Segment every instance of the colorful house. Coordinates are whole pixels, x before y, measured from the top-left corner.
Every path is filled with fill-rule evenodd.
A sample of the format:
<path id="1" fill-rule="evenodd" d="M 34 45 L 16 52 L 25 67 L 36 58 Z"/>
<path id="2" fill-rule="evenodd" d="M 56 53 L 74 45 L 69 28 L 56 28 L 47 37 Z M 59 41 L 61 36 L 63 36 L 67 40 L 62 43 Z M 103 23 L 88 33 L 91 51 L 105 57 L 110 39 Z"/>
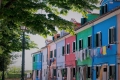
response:
<path id="1" fill-rule="evenodd" d="M 49 80 L 51 80 L 55 79 L 56 80 L 57 76 L 56 73 L 57 75 L 56 71 L 57 73 L 56 68 L 56 43 L 54 42 L 52 42 L 61 36 L 59 34 L 55 34 L 53 37 L 53 41 L 47 45 L 48 47 L 48 61 L 49 69 L 48 67 L 49 71 L 49 74 L 48 72 L 49 76 Z"/>
<path id="2" fill-rule="evenodd" d="M 47 65 L 48 67 L 47 62 L 47 46 L 43 47 L 42 46 L 41 50 L 43 54 L 42 57 L 42 80 L 48 80 L 48 70 Z"/>
<path id="3" fill-rule="evenodd" d="M 76 54 L 77 66 L 76 64 L 77 68 L 77 75 L 76 78 L 77 76 L 76 80 L 84 79 L 87 80 L 91 78 L 91 71 L 92 73 L 91 69 L 92 63 L 92 59 L 90 55 L 90 51 L 92 47 L 92 28 L 89 24 L 86 28 L 86 26 L 81 28 L 78 30 L 77 30 L 76 34 L 77 50 Z M 96 14 L 88 14 L 88 16 L 87 14 L 88 18 L 83 18 L 82 17 L 81 22 L 84 26 L 85 23 L 94 19 L 98 17 L 100 15 Z"/>
<path id="4" fill-rule="evenodd" d="M 118 32 L 117 37 L 117 44 L 118 44 L 117 49 L 118 51 L 116 52 L 118 52 L 117 56 L 118 60 L 117 64 L 118 62 L 118 71 L 117 69 L 118 73 L 119 74 L 120 74 L 120 13 L 117 15 L 117 27 L 118 25 L 117 30 L 117 34 Z M 118 79 L 120 79 L 120 75 L 119 76 L 118 74 Z"/>
<path id="5" fill-rule="evenodd" d="M 57 58 L 56 62 L 57 61 L 56 65 L 57 63 L 57 80 L 62 80 L 65 75 L 65 73 L 63 74 L 64 69 L 65 71 L 65 40 L 66 39 L 62 38 L 65 34 L 64 33 L 66 32 L 62 31 L 61 32 L 61 36 L 59 37 L 62 37 L 55 42 L 56 43 L 57 55 L 56 60 Z"/>
<path id="6" fill-rule="evenodd" d="M 118 80 L 117 77 L 118 77 L 117 72 L 117 44 L 116 45 L 117 39 L 117 30 L 118 26 L 117 21 L 117 14 L 120 13 L 119 7 L 117 8 L 116 8 L 120 3 L 120 2 L 117 2 L 117 4 L 114 0 L 112 4 L 113 5 L 112 7 L 109 0 L 108 3 L 107 1 L 104 7 L 104 14 L 103 14 L 97 19 L 96 20 L 98 21 L 95 21 L 92 27 L 92 36 L 93 34 L 92 40 L 92 44 L 93 42 L 92 47 L 93 49 L 92 50 L 93 54 L 91 55 L 93 56 L 92 61 L 92 73 L 93 71 L 92 80 L 102 79 L 105 80 L 111 79 L 116 80 Z M 105 0 L 101 3 L 103 5 L 105 1 Z M 101 10 L 103 9 L 102 7 Z M 111 10 L 112 9 L 114 10 Z"/>
<path id="7" fill-rule="evenodd" d="M 65 60 L 65 66 L 67 69 L 67 80 L 75 80 L 76 64 L 75 52 L 76 48 L 76 40 L 75 42 L 76 37 L 74 36 L 69 36 L 65 38 L 65 45 L 66 49 Z"/>
<path id="8" fill-rule="evenodd" d="M 41 80 L 42 78 L 42 54 L 39 50 L 38 52 L 32 53 L 33 57 L 33 80 Z"/>

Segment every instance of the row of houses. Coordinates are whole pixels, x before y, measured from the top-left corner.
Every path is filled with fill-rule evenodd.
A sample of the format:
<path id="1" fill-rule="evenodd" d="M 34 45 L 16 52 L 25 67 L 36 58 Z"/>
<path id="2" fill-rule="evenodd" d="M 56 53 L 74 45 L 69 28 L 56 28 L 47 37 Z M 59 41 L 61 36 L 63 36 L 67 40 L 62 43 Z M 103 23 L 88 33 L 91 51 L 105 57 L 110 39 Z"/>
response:
<path id="1" fill-rule="evenodd" d="M 42 47 L 40 51 L 33 53 L 33 80 L 120 80 L 120 74 L 119 76 L 120 70 L 120 1 L 118 0 L 101 0 L 100 14 L 95 14 L 91 13 L 87 15 L 87 18 L 81 18 L 81 23 L 76 23 L 78 27 L 76 28 L 75 29 L 75 35 L 71 35 L 63 30 L 62 30 L 60 34 L 56 34 L 53 36 L 53 40 L 46 40 L 46 46 Z"/>

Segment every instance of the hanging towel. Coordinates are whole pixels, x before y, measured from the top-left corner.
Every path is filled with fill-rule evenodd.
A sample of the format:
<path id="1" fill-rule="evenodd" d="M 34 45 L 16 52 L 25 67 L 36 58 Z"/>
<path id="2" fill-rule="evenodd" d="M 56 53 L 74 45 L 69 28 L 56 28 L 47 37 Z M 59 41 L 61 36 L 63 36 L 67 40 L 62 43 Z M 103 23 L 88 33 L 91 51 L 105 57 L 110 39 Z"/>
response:
<path id="1" fill-rule="evenodd" d="M 87 57 L 89 57 L 89 49 L 87 47 L 86 51 L 87 49 Z"/>
<path id="2" fill-rule="evenodd" d="M 103 46 L 103 55 L 106 55 L 106 46 Z"/>
<path id="3" fill-rule="evenodd" d="M 80 56 L 79 54 L 80 57 L 81 62 L 82 60 L 82 50 L 80 50 Z"/>
<path id="4" fill-rule="evenodd" d="M 86 55 L 85 50 L 87 49 L 84 49 L 83 52 L 83 57 L 84 55 L 83 60 L 87 59 L 86 58 Z"/>
<path id="5" fill-rule="evenodd" d="M 94 56 L 97 56 L 97 49 L 94 49 Z"/>
<path id="6" fill-rule="evenodd" d="M 38 73 L 38 77 L 40 80 L 41 71 L 40 69 Z"/>
<path id="7" fill-rule="evenodd" d="M 33 80 L 35 80 L 35 69 L 33 72 Z"/>
<path id="8" fill-rule="evenodd" d="M 93 56 L 93 49 L 91 49 L 91 59 Z"/>
<path id="9" fill-rule="evenodd" d="M 67 69 L 67 80 L 71 80 L 71 76 L 69 75 L 71 75 L 71 71 L 69 67 Z"/>

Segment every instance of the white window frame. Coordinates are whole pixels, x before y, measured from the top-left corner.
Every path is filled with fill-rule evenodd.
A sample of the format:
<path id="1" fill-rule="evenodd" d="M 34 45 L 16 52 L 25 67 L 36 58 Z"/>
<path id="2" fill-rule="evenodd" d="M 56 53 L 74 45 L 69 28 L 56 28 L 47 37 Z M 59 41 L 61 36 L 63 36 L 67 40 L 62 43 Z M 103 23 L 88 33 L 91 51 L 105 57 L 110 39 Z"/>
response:
<path id="1" fill-rule="evenodd" d="M 101 45 L 102 41 L 101 39 L 101 43 L 99 42 L 98 44 L 100 45 L 95 47 L 99 48 L 103 45 Z M 102 35 L 102 32 L 100 31 L 95 34 L 100 34 L 101 33 L 100 39 Z M 100 40 L 99 39 L 99 41 L 100 41 Z M 96 44 L 96 43 L 95 42 L 95 44 Z"/>
<path id="2" fill-rule="evenodd" d="M 110 45 L 114 45 L 116 43 L 109 43 L 109 30 L 111 29 L 115 29 L 115 26 L 113 26 L 109 28 L 108 31 L 108 44 Z M 115 35 L 115 34 L 114 33 L 114 35 Z"/>

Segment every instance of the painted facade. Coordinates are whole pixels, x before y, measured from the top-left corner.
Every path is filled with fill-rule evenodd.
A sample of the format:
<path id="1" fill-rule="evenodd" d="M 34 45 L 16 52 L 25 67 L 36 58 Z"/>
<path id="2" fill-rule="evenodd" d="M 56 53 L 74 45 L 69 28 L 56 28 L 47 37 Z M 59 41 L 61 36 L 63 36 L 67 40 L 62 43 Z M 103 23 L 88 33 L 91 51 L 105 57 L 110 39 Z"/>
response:
<path id="1" fill-rule="evenodd" d="M 57 61 L 57 80 L 63 80 L 61 79 L 65 76 L 62 74 L 62 70 L 66 69 L 65 68 L 65 40 L 62 40 L 56 43 L 57 55 L 57 59 L 56 57 Z"/>
<path id="2" fill-rule="evenodd" d="M 75 30 L 76 35 L 75 36 L 69 35 L 71 34 L 66 34 L 66 36 L 62 34 L 61 33 L 61 38 L 58 38 L 58 34 L 56 37 L 54 37 L 52 42 L 46 45 L 47 46 L 45 50 L 44 48 L 42 52 L 43 54 L 43 58 L 46 56 L 47 57 L 47 62 L 43 63 L 43 67 L 47 68 L 48 77 L 47 80 L 61 80 L 66 78 L 66 80 L 120 80 L 120 75 L 119 77 L 120 69 L 120 35 L 119 37 L 120 31 L 120 22 L 119 24 L 120 18 L 120 7 L 116 8 L 119 4 L 120 2 L 118 2 L 112 1 L 112 4 L 111 5 L 110 0 L 107 0 L 109 3 L 107 1 L 107 7 L 103 8 L 106 9 L 106 13 L 98 15 L 96 14 L 90 14 L 86 15 L 89 17 L 87 19 L 83 18 L 80 20 L 83 20 L 80 28 Z M 37 67 L 39 63 L 35 62 L 33 62 L 33 70 L 35 71 L 39 69 L 40 71 L 40 67 Z M 103 7 L 106 2 L 106 0 L 103 0 L 101 3 L 101 7 L 102 5 Z M 33 55 L 33 57 L 38 58 L 38 56 L 37 55 Z M 45 60 L 44 58 L 42 62 L 46 60 L 46 58 Z M 42 72 L 43 73 L 44 73 L 44 68 Z M 47 63 L 47 64 L 45 67 L 44 65 Z M 36 60 L 37 62 L 37 59 L 33 59 Z M 36 79 L 36 78 L 37 77 L 33 78 Z M 43 75 L 44 77 L 44 74 L 42 74 Z"/>
<path id="3" fill-rule="evenodd" d="M 76 60 L 75 51 L 73 51 L 73 42 L 77 42 L 75 41 L 76 37 L 75 36 L 71 36 L 67 38 L 65 38 L 65 49 L 66 47 L 65 51 L 66 49 L 65 60 L 65 66 L 67 69 L 67 76 L 66 74 L 67 80 L 75 80 L 75 70 L 76 66 L 75 68 L 76 64 Z"/>
<path id="4" fill-rule="evenodd" d="M 117 50 L 118 53 L 117 58 L 119 59 L 118 62 L 118 74 L 120 74 L 120 12 L 117 16 L 117 27 L 118 25 L 117 29 L 117 33 L 118 33 L 117 37 L 117 41 L 118 45 L 117 48 L 118 52 Z M 120 79 L 120 75 L 118 75 L 118 79 Z"/>
<path id="5" fill-rule="evenodd" d="M 88 52 L 84 54 L 83 51 L 85 50 L 89 51 L 88 50 L 92 48 L 90 47 L 91 45 L 91 40 L 90 41 L 89 45 L 90 44 L 88 47 L 88 41 L 89 43 L 88 38 L 90 37 L 91 39 L 92 36 L 92 27 L 91 27 L 89 28 L 88 28 L 82 31 L 77 34 L 77 47 L 78 53 L 77 54 L 79 55 L 76 55 L 77 59 L 77 69 L 78 67 L 77 74 L 77 80 L 80 80 L 82 77 L 82 75 L 80 77 L 80 74 L 82 74 L 86 75 L 84 77 L 84 79 L 89 79 L 90 78 L 90 71 L 88 75 L 89 75 L 88 77 L 87 75 L 87 70 L 88 72 L 87 68 L 89 67 L 89 72 L 90 70 L 90 68 L 92 64 L 92 60 L 91 57 L 90 57 Z M 83 71 L 83 73 L 79 73 L 81 72 L 82 69 Z M 82 58 L 82 53 L 84 55 Z M 89 49 L 88 48 L 89 46 Z"/>
<path id="6" fill-rule="evenodd" d="M 45 48 L 42 48 L 42 54 L 43 52 L 42 59 L 42 80 L 47 80 L 48 78 L 48 74 L 47 61 L 47 47 L 43 47 Z"/>
<path id="7" fill-rule="evenodd" d="M 110 77 L 114 77 L 115 80 L 116 78 L 115 79 L 116 75 L 113 73 L 109 74 L 109 73 L 111 66 L 115 66 L 113 67 L 114 69 L 112 70 L 116 71 L 115 67 L 116 63 L 117 46 L 115 43 L 116 39 L 116 35 L 117 35 L 116 31 L 117 23 L 117 18 L 118 17 L 114 16 L 110 18 L 106 20 L 105 20 L 102 22 L 97 24 L 92 27 L 93 29 L 93 35 L 96 35 L 93 37 L 92 38 L 93 47 L 95 51 L 94 55 L 96 55 L 93 58 L 92 65 L 94 65 L 93 78 L 93 80 L 96 80 L 100 78 L 106 79 L 104 80 L 110 79 Z M 114 28 L 113 35 L 110 34 L 109 30 L 111 29 Z M 110 37 L 111 39 L 113 36 L 114 42 L 111 43 L 110 41 Z M 97 74 L 95 73 L 99 73 L 99 75 Z"/>
<path id="8" fill-rule="evenodd" d="M 41 80 L 42 76 L 42 53 L 41 52 L 37 52 L 33 54 L 33 80 Z"/>

